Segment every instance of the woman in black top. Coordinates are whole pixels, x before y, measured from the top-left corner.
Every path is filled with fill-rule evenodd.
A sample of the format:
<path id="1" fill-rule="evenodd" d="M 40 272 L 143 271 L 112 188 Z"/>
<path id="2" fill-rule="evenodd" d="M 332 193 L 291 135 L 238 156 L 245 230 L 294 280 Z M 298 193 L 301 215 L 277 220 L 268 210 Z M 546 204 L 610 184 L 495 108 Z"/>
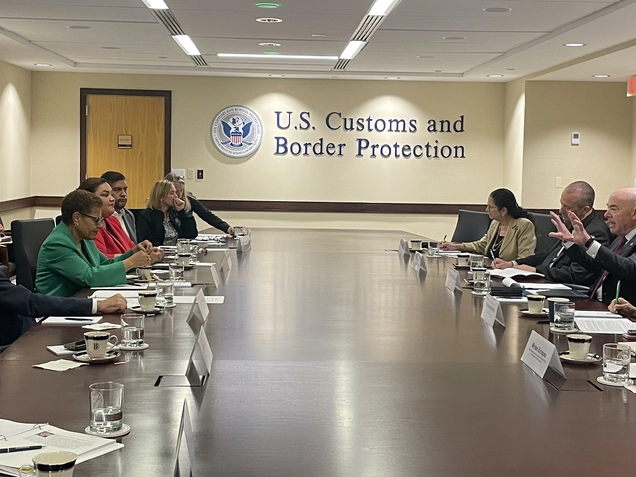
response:
<path id="1" fill-rule="evenodd" d="M 177 238 L 186 238 L 191 239 L 196 238 L 198 233 L 194 217 L 185 210 L 185 202 L 177 197 L 175 188 L 172 182 L 165 180 L 160 180 L 153 186 L 148 203 L 148 207 L 140 212 L 137 221 L 137 239 L 141 241 L 148 240 L 155 246 L 166 245 L 176 245 Z"/>
<path id="2" fill-rule="evenodd" d="M 189 213 L 196 213 L 199 217 L 210 225 L 230 235 L 234 235 L 234 231 L 233 227 L 209 210 L 190 193 L 186 191 L 184 178 L 173 173 L 169 173 L 164 179 L 173 183 L 175 187 L 177 197 L 185 202 L 184 210 Z"/>

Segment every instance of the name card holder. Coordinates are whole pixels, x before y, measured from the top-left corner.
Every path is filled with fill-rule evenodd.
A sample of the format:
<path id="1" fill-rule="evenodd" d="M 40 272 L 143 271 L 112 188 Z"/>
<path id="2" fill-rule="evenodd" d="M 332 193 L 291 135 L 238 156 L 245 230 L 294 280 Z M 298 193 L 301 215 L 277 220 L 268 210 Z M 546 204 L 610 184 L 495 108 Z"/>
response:
<path id="1" fill-rule="evenodd" d="M 550 368 L 564 378 L 566 377 L 555 345 L 533 330 L 531 333 L 524 351 L 521 357 L 521 361 L 525 364 L 535 373 L 543 379 L 546 375 L 546 371 Z"/>
<path id="2" fill-rule="evenodd" d="M 229 277 L 230 273 L 232 269 L 232 261 L 229 250 L 228 249 L 225 253 L 223 258 L 221 264 L 220 270 L 223 275 L 223 281 L 226 282 Z"/>
<path id="3" fill-rule="evenodd" d="M 499 302 L 496 298 L 489 294 L 484 297 L 483 309 L 482 307 L 481 317 L 489 326 L 493 327 L 495 321 L 502 325 L 504 327 L 506 327 L 505 321 L 503 313 L 501 306 Z"/>
<path id="4" fill-rule="evenodd" d="M 212 263 L 210 267 L 210 269 L 215 288 L 219 289 L 218 288 L 221 281 L 219 273 L 217 269 L 216 268 L 216 264 Z"/>
<path id="5" fill-rule="evenodd" d="M 446 288 L 453 292 L 457 290 L 461 293 L 463 293 L 462 287 L 461 280 L 459 273 L 455 268 L 449 266 L 448 270 L 445 285 Z"/>
<path id="6" fill-rule="evenodd" d="M 404 239 L 400 239 L 400 245 L 399 243 L 398 253 L 404 257 L 405 258 L 409 258 L 410 256 L 410 250 L 409 246 L 408 241 Z"/>
<path id="7" fill-rule="evenodd" d="M 157 378 L 154 385 L 156 387 L 202 387 L 209 376 L 212 368 L 213 354 L 209 342 L 202 326 L 200 326 L 196 339 L 188 361 L 188 365 L 184 375 L 162 375 Z M 203 366 L 201 366 L 201 361 L 203 361 Z M 196 365 L 199 361 L 199 366 Z"/>
<path id="8" fill-rule="evenodd" d="M 203 287 L 200 287 L 196 295 L 194 302 L 186 321 L 191 327 L 196 328 L 195 332 L 198 332 L 200 328 L 204 326 L 207 320 L 209 313 L 209 308 L 203 291 Z"/>
<path id="9" fill-rule="evenodd" d="M 182 440 L 182 438 L 185 434 L 185 440 L 187 448 L 190 467 L 189 475 L 195 475 L 194 469 L 196 464 L 195 455 L 194 439 L 191 420 L 187 400 L 184 399 L 176 445 L 175 454 L 174 475 L 175 477 L 180 475 L 180 455 Z"/>

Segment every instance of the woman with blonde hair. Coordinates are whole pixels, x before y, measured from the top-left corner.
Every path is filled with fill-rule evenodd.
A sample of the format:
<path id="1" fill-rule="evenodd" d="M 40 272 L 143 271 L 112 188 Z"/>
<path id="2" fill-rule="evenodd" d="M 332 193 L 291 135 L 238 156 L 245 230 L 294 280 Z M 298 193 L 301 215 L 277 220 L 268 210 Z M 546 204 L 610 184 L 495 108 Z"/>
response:
<path id="1" fill-rule="evenodd" d="M 196 238 L 198 233 L 194 217 L 185 210 L 185 202 L 177 197 L 174 184 L 166 180 L 162 180 L 155 183 L 150 194 L 147 208 L 141 211 L 137 220 L 137 237 L 139 241 L 149 240 L 153 246 L 168 245 L 176 245 L 177 238 Z"/>
<path id="2" fill-rule="evenodd" d="M 191 193 L 186 191 L 184 176 L 180 176 L 170 172 L 164 179 L 173 182 L 175 186 L 177 197 L 185 202 L 185 208 L 186 212 L 191 212 L 196 213 L 199 217 L 210 225 L 230 235 L 234 235 L 234 231 L 233 227 L 209 210 Z"/>

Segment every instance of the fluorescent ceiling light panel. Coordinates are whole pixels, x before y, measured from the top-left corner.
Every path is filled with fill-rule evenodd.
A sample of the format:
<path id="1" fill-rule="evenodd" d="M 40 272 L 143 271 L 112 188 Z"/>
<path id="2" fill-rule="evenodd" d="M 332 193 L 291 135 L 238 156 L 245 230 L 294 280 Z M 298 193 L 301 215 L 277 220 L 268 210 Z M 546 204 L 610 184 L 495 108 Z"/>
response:
<path id="1" fill-rule="evenodd" d="M 226 53 L 218 53 L 217 56 L 224 58 L 257 58 L 280 59 L 303 60 L 326 60 L 333 61 L 338 59 L 338 56 L 301 55 L 296 55 L 274 54 L 248 54 Z"/>
<path id="2" fill-rule="evenodd" d="M 376 0 L 369 11 L 368 15 L 374 16 L 386 16 L 399 4 L 401 0 Z"/>
<path id="3" fill-rule="evenodd" d="M 349 43 L 340 56 L 341 59 L 351 60 L 359 53 L 366 44 L 366 42 L 362 41 L 350 41 Z"/>
<path id="4" fill-rule="evenodd" d="M 200 53 L 198 49 L 194 43 L 188 35 L 176 35 L 172 37 L 179 45 L 187 55 L 193 56 L 200 55 Z"/>
<path id="5" fill-rule="evenodd" d="M 145 5 L 150 9 L 165 10 L 169 9 L 169 8 L 163 0 L 142 0 Z"/>

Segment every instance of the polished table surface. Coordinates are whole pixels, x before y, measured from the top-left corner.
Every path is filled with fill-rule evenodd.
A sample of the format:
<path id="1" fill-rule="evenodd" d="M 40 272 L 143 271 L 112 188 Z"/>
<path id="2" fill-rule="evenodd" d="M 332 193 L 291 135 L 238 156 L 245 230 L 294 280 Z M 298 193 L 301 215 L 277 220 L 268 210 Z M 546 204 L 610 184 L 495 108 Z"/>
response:
<path id="1" fill-rule="evenodd" d="M 173 388 L 153 387 L 158 375 L 184 372 L 195 334 L 184 321 L 190 307 L 184 305 L 146 320 L 146 340 L 151 347 L 142 353 L 125 353 L 126 365 L 94 365 L 60 373 L 30 367 L 55 358 L 44 347 L 81 338 L 82 328 L 36 326 L 0 356 L 0 418 L 29 422 L 45 422 L 80 433 L 88 424 L 88 384 L 110 380 L 125 384 L 124 420 L 132 429 L 121 450 L 76 466 L 75 476 L 171 475 L 183 400 L 188 399 L 195 439 L 196 475 L 285 477 L 312 476 L 588 476 L 629 475 L 636 431 L 636 395 L 622 388 L 584 387 L 578 391 L 558 390 L 519 361 L 532 329 L 554 342 L 559 350 L 567 349 L 566 338 L 549 334 L 548 326 L 520 315 L 518 305 L 503 306 L 507 327 L 486 325 L 480 317 L 482 298 L 472 296 L 469 290 L 452 293 L 443 287 L 451 258 L 426 259 L 429 273 L 418 276 L 395 251 L 400 238 L 416 238 L 400 231 L 254 229 L 251 251 L 241 254 L 231 251 L 232 269 L 218 289 L 207 287 L 205 293 L 225 296 L 223 305 L 210 305 L 210 316 L 205 328 L 214 356 L 212 373 L 203 388 Z M 592 381 L 602 373 L 601 367 L 564 365 L 569 383 Z M 615 337 L 595 335 L 591 350 L 600 352 L 601 342 Z M 206 259 L 219 260 L 219 252 L 213 252 Z"/>

